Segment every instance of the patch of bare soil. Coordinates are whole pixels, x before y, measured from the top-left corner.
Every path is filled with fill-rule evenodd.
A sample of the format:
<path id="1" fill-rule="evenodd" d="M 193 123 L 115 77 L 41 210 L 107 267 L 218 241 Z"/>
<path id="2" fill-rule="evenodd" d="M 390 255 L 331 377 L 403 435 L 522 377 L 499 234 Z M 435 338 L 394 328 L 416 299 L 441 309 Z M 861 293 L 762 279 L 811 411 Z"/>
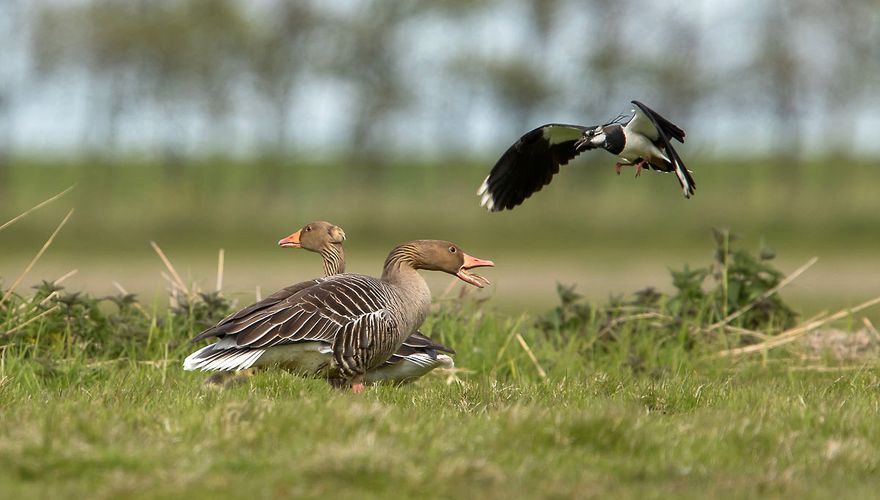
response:
<path id="1" fill-rule="evenodd" d="M 839 361 L 863 361 L 880 355 L 880 335 L 871 325 L 851 332 L 834 328 L 822 328 L 805 335 L 800 342 L 805 351 L 804 356 L 810 359 L 824 358 Z"/>

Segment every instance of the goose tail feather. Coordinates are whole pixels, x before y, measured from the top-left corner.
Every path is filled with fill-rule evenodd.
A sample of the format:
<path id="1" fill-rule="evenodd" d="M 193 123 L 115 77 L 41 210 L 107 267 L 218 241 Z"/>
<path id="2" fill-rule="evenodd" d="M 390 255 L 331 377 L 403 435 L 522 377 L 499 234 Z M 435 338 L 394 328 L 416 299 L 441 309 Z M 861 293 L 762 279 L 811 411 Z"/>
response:
<path id="1" fill-rule="evenodd" d="M 184 370 L 189 371 L 201 370 L 202 371 L 235 371 L 248 369 L 253 366 L 266 351 L 263 349 L 240 349 L 218 348 L 219 343 L 215 343 L 202 348 L 186 357 L 183 364 Z"/>

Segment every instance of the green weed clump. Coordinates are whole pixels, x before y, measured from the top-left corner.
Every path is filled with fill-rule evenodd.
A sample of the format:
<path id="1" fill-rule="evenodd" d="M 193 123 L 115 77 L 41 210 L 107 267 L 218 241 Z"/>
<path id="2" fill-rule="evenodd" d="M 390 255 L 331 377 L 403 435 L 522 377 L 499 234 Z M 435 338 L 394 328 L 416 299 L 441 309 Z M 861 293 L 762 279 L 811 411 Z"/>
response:
<path id="1" fill-rule="evenodd" d="M 101 361 L 116 359 L 145 360 L 166 356 L 168 352 L 188 348 L 188 340 L 194 333 L 214 324 L 231 311 L 231 302 L 218 293 L 198 293 L 191 296 L 176 296 L 172 306 L 161 312 L 147 310 L 134 294 L 120 293 L 116 295 L 96 297 L 87 293 L 67 291 L 64 286 L 44 280 L 29 297 L 12 292 L 0 306 L 0 337 L 9 342 L 5 356 L 25 360 L 35 360 L 44 365 L 64 362 L 71 359 Z M 0 288 L 0 297 L 5 294 Z"/>
<path id="2" fill-rule="evenodd" d="M 695 268 L 685 265 L 683 269 L 670 271 L 674 292 L 667 294 L 657 291 L 655 287 L 648 287 L 636 292 L 629 298 L 611 297 L 607 305 L 597 306 L 588 303 L 570 286 L 557 284 L 560 305 L 536 319 L 536 326 L 545 333 L 565 335 L 584 334 L 588 331 L 597 331 L 597 341 L 617 340 L 619 331 L 627 327 L 643 329 L 655 338 L 679 338 L 683 346 L 694 346 L 694 341 L 700 339 L 716 339 L 715 335 L 704 335 L 721 325 L 736 327 L 741 331 L 734 338 L 734 343 L 747 343 L 755 339 L 756 335 L 742 335 L 741 332 L 756 332 L 768 336 L 794 326 L 798 314 L 777 294 L 771 292 L 780 285 L 785 275 L 771 265 L 776 253 L 766 248 L 760 249 L 756 255 L 735 246 L 736 237 L 727 231 L 715 230 L 713 234 L 716 247 L 713 260 L 704 266 Z"/>

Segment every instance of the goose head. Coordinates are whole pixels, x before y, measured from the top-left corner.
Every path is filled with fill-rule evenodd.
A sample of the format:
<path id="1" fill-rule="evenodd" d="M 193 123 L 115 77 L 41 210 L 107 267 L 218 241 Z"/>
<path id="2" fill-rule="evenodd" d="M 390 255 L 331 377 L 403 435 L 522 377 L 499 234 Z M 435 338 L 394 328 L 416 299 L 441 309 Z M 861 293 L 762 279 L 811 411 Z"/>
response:
<path id="1" fill-rule="evenodd" d="M 460 247 L 450 242 L 441 240 L 419 240 L 414 243 L 417 250 L 413 266 L 418 269 L 441 271 L 455 276 L 467 283 L 480 288 L 490 283 L 488 279 L 470 272 L 471 269 L 479 267 L 491 267 L 495 264 L 490 260 L 484 260 L 469 255 L 462 251 Z"/>
<path id="2" fill-rule="evenodd" d="M 319 253 L 324 249 L 333 245 L 341 245 L 345 239 L 345 233 L 340 227 L 325 221 L 316 221 L 308 224 L 294 233 L 278 241 L 278 245 L 285 248 L 302 248 L 310 251 Z"/>

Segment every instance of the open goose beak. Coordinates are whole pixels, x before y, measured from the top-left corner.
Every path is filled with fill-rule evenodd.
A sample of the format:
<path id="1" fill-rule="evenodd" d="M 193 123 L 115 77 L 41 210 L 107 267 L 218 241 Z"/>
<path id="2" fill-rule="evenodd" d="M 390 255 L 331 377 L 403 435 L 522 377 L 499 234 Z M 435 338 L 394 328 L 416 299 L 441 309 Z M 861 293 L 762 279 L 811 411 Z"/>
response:
<path id="1" fill-rule="evenodd" d="M 486 285 L 490 284 L 489 280 L 481 276 L 468 272 L 471 269 L 478 267 L 493 267 L 494 263 L 490 260 L 484 260 L 473 257 L 463 253 L 464 261 L 456 276 L 463 281 L 477 287 L 482 288 Z"/>
<path id="2" fill-rule="evenodd" d="M 279 240 L 278 245 L 285 248 L 301 248 L 300 236 L 301 230 L 300 230 L 283 239 Z"/>

